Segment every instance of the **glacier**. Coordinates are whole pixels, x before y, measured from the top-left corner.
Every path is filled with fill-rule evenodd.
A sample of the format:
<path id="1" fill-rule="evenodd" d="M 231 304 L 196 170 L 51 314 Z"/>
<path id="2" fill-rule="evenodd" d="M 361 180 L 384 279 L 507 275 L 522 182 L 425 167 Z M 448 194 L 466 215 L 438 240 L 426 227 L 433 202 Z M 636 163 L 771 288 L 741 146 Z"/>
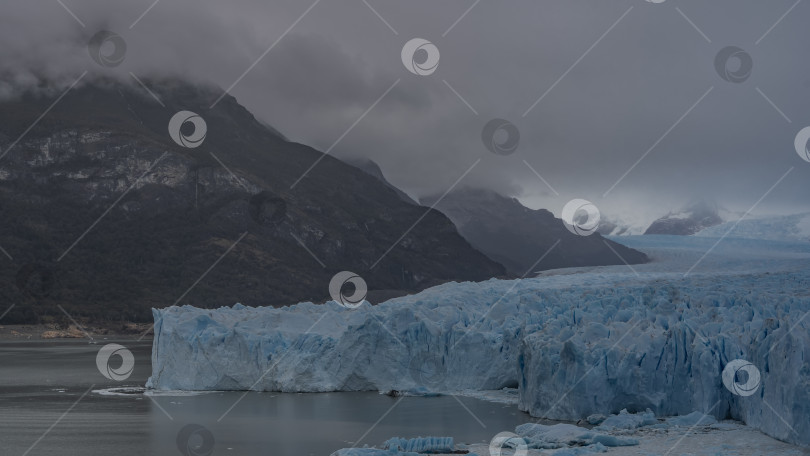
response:
<path id="1" fill-rule="evenodd" d="M 728 236 L 738 238 L 754 239 L 810 241 L 810 212 L 789 215 L 751 218 L 745 218 L 727 222 L 698 231 L 695 235 L 705 237 L 713 237 Z"/>
<path id="2" fill-rule="evenodd" d="M 156 390 L 242 390 L 300 392 L 373 390 L 413 394 L 519 387 L 518 407 L 536 417 L 574 421 L 598 414 L 617 414 L 623 409 L 662 416 L 687 415 L 696 410 L 717 419 L 734 418 L 780 440 L 810 446 L 810 319 L 804 318 L 810 309 L 810 244 L 801 242 L 668 236 L 630 236 L 615 239 L 648 254 L 654 260 L 647 265 L 576 268 L 546 271 L 530 279 L 450 283 L 372 306 L 368 302 L 353 310 L 331 302 L 321 305 L 302 303 L 282 308 L 235 306 L 209 310 L 188 306 L 154 309 L 155 331 L 152 353 L 153 373 L 146 386 Z M 722 374 L 726 364 L 739 358 L 748 361 L 761 372 L 761 382 L 751 396 L 736 395 L 723 385 Z"/>

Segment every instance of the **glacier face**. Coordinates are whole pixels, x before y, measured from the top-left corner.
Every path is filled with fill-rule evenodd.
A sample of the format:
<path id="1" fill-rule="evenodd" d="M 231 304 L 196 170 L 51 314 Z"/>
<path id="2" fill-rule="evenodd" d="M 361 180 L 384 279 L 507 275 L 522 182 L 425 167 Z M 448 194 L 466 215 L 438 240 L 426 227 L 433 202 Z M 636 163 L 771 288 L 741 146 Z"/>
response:
<path id="1" fill-rule="evenodd" d="M 718 418 L 733 417 L 782 440 L 810 445 L 810 318 L 802 319 L 810 309 L 810 244 L 744 240 L 667 236 L 621 237 L 621 241 L 652 256 L 653 263 L 631 267 L 619 266 L 545 271 L 541 277 L 511 281 L 492 280 L 478 283 L 447 284 L 377 305 L 346 309 L 333 302 L 322 305 L 303 303 L 281 309 L 234 306 L 209 311 L 188 306 L 154 310 L 153 374 L 146 385 L 154 389 L 312 391 L 370 390 L 412 392 L 494 389 L 519 385 L 519 407 L 538 417 L 575 420 L 591 415 L 650 409 L 658 416 L 686 414 L 696 410 Z M 723 386 L 721 372 L 734 359 L 746 359 L 761 371 L 761 384 L 752 396 L 736 396 Z"/>

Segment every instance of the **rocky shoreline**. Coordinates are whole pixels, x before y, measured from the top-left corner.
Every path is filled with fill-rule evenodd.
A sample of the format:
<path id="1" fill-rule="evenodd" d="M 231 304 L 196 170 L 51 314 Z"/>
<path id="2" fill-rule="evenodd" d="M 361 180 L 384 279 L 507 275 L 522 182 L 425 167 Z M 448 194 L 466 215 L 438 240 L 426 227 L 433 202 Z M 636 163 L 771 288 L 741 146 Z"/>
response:
<path id="1" fill-rule="evenodd" d="M 88 334 L 93 338 L 137 339 L 146 332 L 150 339 L 153 333 L 150 324 L 142 323 L 123 323 L 125 324 L 81 326 L 71 325 L 67 326 L 52 324 L 6 325 L 0 325 L 0 341 L 37 340 L 66 339 L 75 339 L 88 338 Z"/>

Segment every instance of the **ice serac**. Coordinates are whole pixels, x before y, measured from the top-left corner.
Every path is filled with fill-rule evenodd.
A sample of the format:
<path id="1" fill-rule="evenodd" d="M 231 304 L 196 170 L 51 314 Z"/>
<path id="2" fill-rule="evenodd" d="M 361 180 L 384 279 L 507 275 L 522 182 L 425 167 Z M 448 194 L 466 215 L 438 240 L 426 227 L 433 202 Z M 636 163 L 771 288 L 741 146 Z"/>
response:
<path id="1" fill-rule="evenodd" d="M 808 359 L 810 348 L 807 326 L 798 323 L 808 309 L 807 294 L 797 289 L 781 290 L 787 283 L 807 287 L 807 280 L 797 275 L 777 276 L 740 278 L 734 283 L 696 285 L 689 287 L 620 289 L 618 294 L 639 293 L 637 299 L 656 313 L 644 312 L 631 315 L 620 310 L 619 300 L 603 295 L 597 308 L 581 309 L 570 327 L 560 326 L 557 331 L 541 331 L 524 338 L 521 349 L 520 407 L 533 415 L 559 419 L 571 419 L 625 407 L 636 410 L 651 409 L 658 415 L 680 415 L 696 409 L 714 417 L 739 419 L 771 436 L 790 442 L 810 444 L 810 373 Z M 741 358 L 752 362 L 762 372 L 762 384 L 752 396 L 744 397 L 733 394 L 722 385 L 721 374 L 728 361 Z M 600 308 L 614 321 L 607 326 L 599 314 Z"/>
<path id="2" fill-rule="evenodd" d="M 331 302 L 324 305 L 304 303 L 281 309 L 234 306 L 209 311 L 188 306 L 154 310 L 153 374 L 147 386 L 157 389 L 311 391 L 373 390 L 423 393 L 519 386 L 519 407 L 537 417 L 576 420 L 599 414 L 651 411 L 654 416 L 684 415 L 697 411 L 715 418 L 737 418 L 769 435 L 788 442 L 810 445 L 810 320 L 804 317 L 810 309 L 810 244 L 726 239 L 704 257 L 717 239 L 673 236 L 640 236 L 621 239 L 656 260 L 646 265 L 548 271 L 543 277 L 512 281 L 447 284 L 373 306 L 366 304 L 352 311 Z M 750 396 L 733 395 L 723 384 L 721 373 L 730 360 L 746 359 L 761 371 L 761 383 Z M 601 424 L 627 426 L 628 417 Z"/>

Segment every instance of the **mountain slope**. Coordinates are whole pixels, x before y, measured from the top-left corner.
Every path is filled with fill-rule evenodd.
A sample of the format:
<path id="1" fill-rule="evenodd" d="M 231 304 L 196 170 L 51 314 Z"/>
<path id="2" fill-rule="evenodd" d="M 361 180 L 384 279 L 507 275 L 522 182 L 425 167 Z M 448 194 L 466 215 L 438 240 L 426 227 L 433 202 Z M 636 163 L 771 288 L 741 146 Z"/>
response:
<path id="1" fill-rule="evenodd" d="M 359 159 L 355 160 L 346 160 L 347 163 L 367 173 L 380 181 L 395 192 L 400 198 L 402 200 L 410 204 L 418 205 L 418 202 L 414 201 L 411 197 L 388 181 L 378 164 L 370 159 Z"/>
<path id="2" fill-rule="evenodd" d="M 7 153 L 0 161 L 0 244 L 14 260 L 0 256 L 0 304 L 18 303 L 3 322 L 40 321 L 63 316 L 57 303 L 77 318 L 84 316 L 97 320 L 150 320 L 150 307 L 164 307 L 176 303 L 210 307 L 241 302 L 252 305 L 285 305 L 305 300 L 326 301 L 330 279 L 338 271 L 349 270 L 363 276 L 370 290 L 396 290 L 400 294 L 451 280 L 482 280 L 505 274 L 504 268 L 471 247 L 443 214 L 432 210 L 408 233 L 403 235 L 424 213 L 424 208 L 402 202 L 395 192 L 367 174 L 307 146 L 290 142 L 263 125 L 228 95 L 214 109 L 208 109 L 222 91 L 172 81 L 146 82 L 166 106 L 162 106 L 140 88 L 99 82 L 69 91 L 11 150 L 6 149 L 54 102 L 54 98 L 27 96 L 0 104 L 0 148 Z M 167 130 L 170 118 L 181 109 L 198 113 L 207 122 L 207 136 L 201 146 L 191 150 L 175 144 Z M 318 160 L 322 160 L 292 189 L 293 184 Z"/>
<path id="3" fill-rule="evenodd" d="M 691 235 L 692 235 L 704 229 L 721 224 L 725 221 L 717 204 L 703 200 L 700 200 L 689 204 L 680 210 L 671 212 L 665 216 L 653 222 L 643 234 Z"/>
<path id="4" fill-rule="evenodd" d="M 601 220 L 597 231 L 604 236 L 625 236 L 640 235 L 644 233 L 646 225 L 639 226 L 637 223 L 628 223 L 620 218 L 616 218 L 602 214 Z"/>
<path id="5" fill-rule="evenodd" d="M 567 267 L 612 265 L 623 264 L 622 258 L 630 264 L 644 263 L 649 261 L 645 254 L 604 238 L 598 233 L 585 237 L 574 235 L 567 230 L 562 221 L 545 209 L 533 210 L 524 206 L 514 199 L 505 197 L 491 191 L 478 189 L 453 190 L 435 207 L 448 216 L 456 225 L 463 236 L 475 247 L 502 264 L 513 274 L 521 275 L 535 271 Z M 437 198 L 422 199 L 423 204 L 432 205 Z M 558 239 L 560 244 L 549 251 Z M 539 263 L 538 261 L 547 251 L 548 253 Z"/>

